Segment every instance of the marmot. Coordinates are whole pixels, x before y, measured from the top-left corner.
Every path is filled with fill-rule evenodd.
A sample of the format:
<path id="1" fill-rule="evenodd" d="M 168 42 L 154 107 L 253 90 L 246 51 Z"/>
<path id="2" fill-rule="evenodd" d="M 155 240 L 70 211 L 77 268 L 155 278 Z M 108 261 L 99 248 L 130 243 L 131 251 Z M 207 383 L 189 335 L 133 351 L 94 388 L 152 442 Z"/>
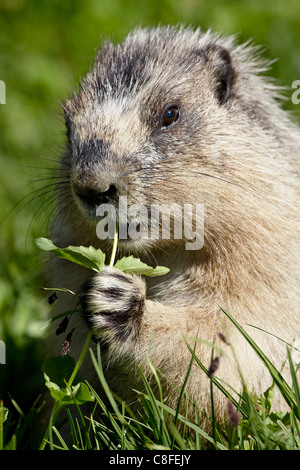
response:
<path id="1" fill-rule="evenodd" d="M 171 269 L 164 277 L 140 277 L 122 273 L 113 268 L 107 268 L 99 275 L 69 262 L 55 259 L 51 268 L 52 284 L 65 287 L 81 293 L 83 314 L 71 318 L 75 327 L 71 352 L 81 351 L 89 327 L 101 342 L 107 379 L 113 391 L 130 403 L 138 398 L 133 390 L 139 387 L 138 364 L 150 376 L 148 359 L 166 378 L 166 394 L 183 383 L 191 357 L 186 341 L 193 346 L 195 338 L 200 338 L 195 353 L 206 367 L 210 365 L 213 343 L 225 351 L 215 374 L 239 392 L 241 388 L 236 359 L 250 392 L 262 393 L 273 383 L 270 374 L 239 332 L 227 319 L 220 307 L 229 312 L 246 330 L 279 369 L 286 357 L 285 344 L 274 336 L 290 343 L 299 336 L 299 192 L 298 179 L 300 136 L 298 127 L 280 106 L 281 89 L 264 76 L 269 64 L 260 58 L 255 47 L 237 44 L 233 38 L 183 27 L 159 27 L 152 29 L 137 29 L 120 44 L 105 43 L 97 54 L 93 67 L 76 91 L 63 104 L 67 133 L 66 149 L 61 160 L 61 174 L 52 239 L 57 246 L 81 245 L 101 248 L 110 258 L 112 240 L 100 240 L 96 233 L 97 222 L 96 207 L 106 202 L 117 208 L 120 195 L 127 198 L 128 205 L 138 203 L 150 210 L 152 204 L 180 206 L 202 204 L 204 208 L 204 239 L 202 249 L 186 250 L 186 237 L 119 239 L 117 257 L 133 255 L 153 266 L 160 265 Z M 209 413 L 210 387 L 208 377 L 194 364 L 186 388 L 188 397 Z M 220 419 L 226 412 L 226 397 L 216 393 L 215 406 Z M 221 337 L 233 347 L 236 360 L 230 358 L 230 346 L 218 341 Z M 60 310 L 71 308 L 74 297 L 70 296 Z M 85 377 L 92 382 L 93 371 L 85 371 Z"/>

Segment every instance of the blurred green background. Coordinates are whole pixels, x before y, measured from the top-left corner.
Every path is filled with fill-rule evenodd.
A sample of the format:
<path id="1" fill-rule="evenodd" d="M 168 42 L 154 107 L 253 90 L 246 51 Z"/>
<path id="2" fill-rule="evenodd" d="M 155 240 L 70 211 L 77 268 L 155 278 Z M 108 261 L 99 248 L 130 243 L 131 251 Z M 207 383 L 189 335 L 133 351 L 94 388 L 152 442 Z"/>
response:
<path id="1" fill-rule="evenodd" d="M 229 34 L 238 34 L 239 42 L 252 38 L 254 43 L 264 45 L 266 57 L 280 59 L 274 64 L 272 73 L 282 85 L 290 87 L 293 81 L 300 78 L 300 1 L 294 0 L 95 0 L 0 0 L 0 79 L 6 83 L 6 104 L 0 104 L 0 202 L 0 339 L 5 341 L 7 349 L 6 365 L 0 365 L 0 399 L 7 399 L 6 391 L 25 409 L 35 398 L 34 392 L 42 378 L 40 366 L 39 343 L 43 337 L 41 327 L 48 313 L 47 297 L 38 289 L 43 283 L 40 255 L 33 244 L 33 238 L 46 235 L 46 223 L 50 214 L 51 192 L 39 197 L 49 168 L 59 156 L 64 142 L 64 129 L 59 103 L 87 71 L 92 63 L 94 53 L 105 37 L 120 41 L 133 27 L 183 23 Z M 296 106 L 288 99 L 285 105 L 300 119 L 300 105 Z"/>

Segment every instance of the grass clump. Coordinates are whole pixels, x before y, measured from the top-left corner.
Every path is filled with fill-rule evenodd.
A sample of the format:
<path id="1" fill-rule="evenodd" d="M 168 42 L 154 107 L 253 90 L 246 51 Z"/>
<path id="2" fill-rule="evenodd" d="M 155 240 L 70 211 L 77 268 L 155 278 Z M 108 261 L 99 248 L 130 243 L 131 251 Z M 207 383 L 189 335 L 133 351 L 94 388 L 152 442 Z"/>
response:
<path id="1" fill-rule="evenodd" d="M 68 355 L 56 359 L 45 367 L 45 376 L 46 384 L 54 400 L 54 406 L 45 430 L 30 436 L 32 448 L 38 449 L 85 450 L 170 450 L 174 451 L 207 449 L 224 450 L 296 450 L 300 448 L 299 419 L 300 402 L 299 385 L 297 378 L 298 365 L 293 363 L 289 346 L 287 349 L 287 359 L 289 364 L 292 386 L 288 385 L 279 372 L 243 329 L 229 314 L 225 312 L 263 361 L 273 377 L 273 385 L 259 397 L 250 395 L 245 384 L 240 394 L 233 390 L 218 379 L 216 373 L 211 373 L 195 354 L 195 349 L 186 343 L 191 352 L 191 358 L 182 388 L 179 392 L 178 405 L 173 409 L 168 404 L 168 397 L 163 396 L 161 384 L 161 374 L 149 362 L 155 381 L 155 389 L 140 369 L 144 392 L 136 391 L 142 413 L 135 412 L 110 390 L 103 371 L 99 344 L 95 354 L 90 347 L 91 334 L 87 339 L 77 363 Z M 193 422 L 179 412 L 182 399 L 187 399 L 185 387 L 191 368 L 195 362 L 209 378 L 211 383 L 211 400 L 212 406 L 215 386 L 225 395 L 227 400 L 228 425 L 220 424 L 216 419 L 213 406 L 211 414 L 212 432 L 209 434 L 199 427 L 199 413 L 206 413 L 194 404 L 195 418 Z M 8 407 L 12 405 L 17 409 L 18 405 L 12 401 L 11 405 L 0 403 L 0 449 L 17 449 L 25 434 L 29 435 L 32 424 L 37 422 L 42 404 L 37 399 L 27 417 L 19 410 L 19 421 L 14 423 L 10 422 Z M 97 375 L 101 388 L 105 393 L 105 401 L 91 384 L 83 379 L 78 372 L 85 355 L 89 356 Z M 284 412 L 273 412 L 272 407 L 273 394 L 275 386 L 285 399 L 289 410 Z M 67 441 L 60 429 L 61 415 L 69 428 L 71 439 Z M 90 412 L 86 414 L 82 405 L 90 403 Z M 73 410 L 77 410 L 76 417 Z"/>

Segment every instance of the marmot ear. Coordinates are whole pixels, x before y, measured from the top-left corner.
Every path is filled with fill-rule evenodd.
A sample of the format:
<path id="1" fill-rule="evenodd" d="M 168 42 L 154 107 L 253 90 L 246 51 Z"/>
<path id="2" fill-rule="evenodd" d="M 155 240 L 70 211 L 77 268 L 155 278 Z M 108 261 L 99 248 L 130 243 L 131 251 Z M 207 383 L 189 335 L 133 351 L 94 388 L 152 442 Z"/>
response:
<path id="1" fill-rule="evenodd" d="M 228 100 L 231 94 L 235 76 L 235 72 L 233 66 L 230 54 L 228 50 L 222 46 L 215 44 L 209 44 L 205 50 L 205 52 L 209 67 L 211 68 L 215 80 L 214 85 L 216 97 L 221 105 L 224 105 Z"/>

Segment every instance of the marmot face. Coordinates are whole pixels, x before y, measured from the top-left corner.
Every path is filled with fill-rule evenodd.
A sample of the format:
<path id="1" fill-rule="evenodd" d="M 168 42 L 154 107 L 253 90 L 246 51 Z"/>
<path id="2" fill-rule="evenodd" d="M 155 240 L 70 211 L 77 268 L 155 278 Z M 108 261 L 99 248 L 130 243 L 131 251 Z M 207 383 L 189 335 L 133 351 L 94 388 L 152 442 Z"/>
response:
<path id="1" fill-rule="evenodd" d="M 157 204 L 171 206 L 176 204 L 182 209 L 187 204 L 203 204 L 207 214 L 213 211 L 214 215 L 207 218 L 207 233 L 213 233 L 231 214 L 224 210 L 224 186 L 232 185 L 232 191 L 227 191 L 229 208 L 233 206 L 237 187 L 231 173 L 231 160 L 235 157 L 232 146 L 236 130 L 232 131 L 232 123 L 240 125 L 235 115 L 236 109 L 240 104 L 237 98 L 238 69 L 226 45 L 212 37 L 188 30 L 179 31 L 169 28 L 162 30 L 138 31 L 126 39 L 122 45 L 106 44 L 97 56 L 94 67 L 82 83 L 80 91 L 67 101 L 64 108 L 69 139 L 69 150 L 65 159 L 72 168 L 71 177 L 72 197 L 77 209 L 87 222 L 95 220 L 96 207 L 102 204 L 112 204 L 118 209 L 119 196 L 127 197 L 127 205 L 142 204 L 150 214 L 151 206 Z M 162 242 L 158 240 L 143 240 L 149 245 Z M 176 240 L 177 245 L 184 242 L 184 234 Z M 148 224 L 140 214 L 139 222 Z M 238 155 L 242 147 L 236 145 Z M 95 226 L 91 224 L 91 230 L 95 232 Z M 221 220 L 216 221 L 217 214 Z"/>

